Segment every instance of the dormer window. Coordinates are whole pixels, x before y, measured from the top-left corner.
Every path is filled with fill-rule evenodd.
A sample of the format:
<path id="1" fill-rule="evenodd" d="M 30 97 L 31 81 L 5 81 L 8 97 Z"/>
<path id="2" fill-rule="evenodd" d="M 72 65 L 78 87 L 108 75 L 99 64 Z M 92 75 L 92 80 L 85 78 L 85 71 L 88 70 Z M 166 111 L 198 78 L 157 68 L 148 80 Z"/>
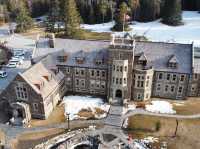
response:
<path id="1" fill-rule="evenodd" d="M 76 63 L 79 64 L 84 64 L 85 58 L 83 57 L 76 57 Z"/>
<path id="2" fill-rule="evenodd" d="M 62 62 L 66 62 L 67 60 L 67 56 L 57 56 L 57 60 L 62 63 Z"/>
<path id="3" fill-rule="evenodd" d="M 138 64 L 145 66 L 146 66 L 147 62 L 147 59 L 144 53 L 142 53 L 138 60 Z"/>
<path id="4" fill-rule="evenodd" d="M 172 55 L 168 62 L 168 67 L 174 69 L 178 67 L 178 61 L 176 56 L 174 55 Z"/>
<path id="5" fill-rule="evenodd" d="M 103 64 L 103 60 L 98 59 L 98 60 L 95 61 L 95 64 L 98 65 L 102 65 Z"/>

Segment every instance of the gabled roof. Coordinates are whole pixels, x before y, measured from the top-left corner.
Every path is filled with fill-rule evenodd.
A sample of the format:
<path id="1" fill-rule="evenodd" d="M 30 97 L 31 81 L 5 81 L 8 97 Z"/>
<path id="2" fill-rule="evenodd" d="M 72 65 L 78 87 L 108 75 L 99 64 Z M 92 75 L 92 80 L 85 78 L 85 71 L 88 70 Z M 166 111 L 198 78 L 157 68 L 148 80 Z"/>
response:
<path id="1" fill-rule="evenodd" d="M 169 63 L 178 63 L 178 59 L 177 59 L 176 55 L 171 55 L 173 56 L 169 59 Z"/>
<path id="2" fill-rule="evenodd" d="M 64 75 L 61 71 L 57 74 L 55 74 L 52 70 L 52 68 L 57 68 L 55 65 L 51 55 L 49 55 L 42 59 L 41 61 L 34 65 L 23 73 L 19 75 L 24 78 L 24 79 L 37 93 L 43 95 L 41 96 L 45 98 L 47 96 L 52 92 L 53 92 L 56 87 L 64 77 Z M 45 76 L 52 76 L 51 80 L 49 81 L 43 77 Z M 42 82 L 44 85 L 40 90 L 37 85 L 40 85 Z"/>
<path id="3" fill-rule="evenodd" d="M 141 61 L 147 61 L 147 58 L 144 52 L 142 52 L 142 53 L 138 60 Z"/>

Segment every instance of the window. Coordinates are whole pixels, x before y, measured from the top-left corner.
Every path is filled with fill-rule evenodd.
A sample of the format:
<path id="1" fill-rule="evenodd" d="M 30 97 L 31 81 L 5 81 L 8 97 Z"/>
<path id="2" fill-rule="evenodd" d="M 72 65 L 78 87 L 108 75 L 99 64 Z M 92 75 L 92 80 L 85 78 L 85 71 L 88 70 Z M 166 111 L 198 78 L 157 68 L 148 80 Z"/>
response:
<path id="1" fill-rule="evenodd" d="M 120 84 L 122 84 L 122 78 L 120 78 Z"/>
<path id="2" fill-rule="evenodd" d="M 181 75 L 180 80 L 182 83 L 185 79 L 185 75 Z"/>
<path id="3" fill-rule="evenodd" d="M 77 69 L 75 69 L 76 75 L 79 75 L 79 70 Z"/>
<path id="4" fill-rule="evenodd" d="M 141 94 L 139 92 L 137 95 L 137 99 L 140 100 L 141 100 Z"/>
<path id="5" fill-rule="evenodd" d="M 175 81 L 176 81 L 177 76 L 174 74 L 172 80 Z"/>
<path id="6" fill-rule="evenodd" d="M 183 87 L 181 85 L 178 89 L 178 93 L 181 94 L 182 94 L 183 91 Z"/>
<path id="7" fill-rule="evenodd" d="M 127 84 L 127 81 L 125 77 L 124 80 L 124 84 Z"/>
<path id="8" fill-rule="evenodd" d="M 28 96 L 28 94 L 27 90 L 22 84 L 18 84 L 16 88 L 16 91 L 17 99 L 23 100 L 27 100 Z"/>
<path id="9" fill-rule="evenodd" d="M 113 85 L 115 82 L 115 77 L 113 77 Z"/>
<path id="10" fill-rule="evenodd" d="M 85 87 L 85 80 L 83 79 L 79 82 L 81 82 L 81 87 Z"/>
<path id="11" fill-rule="evenodd" d="M 96 87 L 99 88 L 100 88 L 100 81 L 97 81 L 96 83 Z"/>
<path id="12" fill-rule="evenodd" d="M 105 71 L 102 71 L 102 77 L 105 77 Z"/>
<path id="13" fill-rule="evenodd" d="M 100 75 L 100 73 L 98 69 L 96 72 L 97 77 L 101 76 Z"/>
<path id="14" fill-rule="evenodd" d="M 167 75 L 167 80 L 169 81 L 170 80 L 170 76 L 172 75 L 168 74 Z"/>
<path id="15" fill-rule="evenodd" d="M 84 76 L 85 75 L 85 71 L 83 70 L 81 70 L 81 75 Z"/>
<path id="16" fill-rule="evenodd" d="M 197 80 L 198 78 L 198 74 L 194 74 L 194 80 Z"/>
<path id="17" fill-rule="evenodd" d="M 125 72 L 127 72 L 127 66 L 125 66 L 124 69 Z"/>
<path id="18" fill-rule="evenodd" d="M 90 80 L 90 87 L 92 87 L 93 88 L 95 84 L 95 80 Z"/>
<path id="19" fill-rule="evenodd" d="M 173 94 L 175 90 L 175 86 L 171 86 L 171 91 Z"/>
<path id="20" fill-rule="evenodd" d="M 123 72 L 123 68 L 124 67 L 120 66 L 120 72 Z"/>
<path id="21" fill-rule="evenodd" d="M 39 107 L 38 103 L 33 103 L 33 109 L 34 111 L 38 111 Z"/>
<path id="22" fill-rule="evenodd" d="M 93 78 L 94 76 L 94 70 L 91 70 L 90 73 Z"/>
<path id="23" fill-rule="evenodd" d="M 70 68 L 68 68 L 70 67 L 66 68 L 67 73 L 69 74 L 70 72 Z"/>
<path id="24" fill-rule="evenodd" d="M 144 87 L 144 81 L 137 81 L 137 87 L 142 88 Z"/>
<path id="25" fill-rule="evenodd" d="M 167 84 L 165 87 L 165 92 L 169 92 L 168 91 L 169 86 Z"/>
<path id="26" fill-rule="evenodd" d="M 78 87 L 79 83 L 79 79 L 76 79 L 76 84 Z"/>
<path id="27" fill-rule="evenodd" d="M 161 89 L 161 84 L 157 84 L 156 91 L 160 91 Z"/>
<path id="28" fill-rule="evenodd" d="M 163 74 L 161 73 L 160 72 L 158 76 L 159 80 L 162 80 L 163 78 Z"/>
<path id="29" fill-rule="evenodd" d="M 118 84 L 119 79 L 117 77 L 116 80 L 116 84 Z"/>
<path id="30" fill-rule="evenodd" d="M 113 71 L 115 71 L 115 65 L 113 65 Z"/>
<path id="31" fill-rule="evenodd" d="M 104 89 L 105 89 L 105 85 L 106 83 L 105 82 L 101 82 L 101 88 Z"/>
<path id="32" fill-rule="evenodd" d="M 119 67 L 118 65 L 116 71 L 119 71 Z"/>

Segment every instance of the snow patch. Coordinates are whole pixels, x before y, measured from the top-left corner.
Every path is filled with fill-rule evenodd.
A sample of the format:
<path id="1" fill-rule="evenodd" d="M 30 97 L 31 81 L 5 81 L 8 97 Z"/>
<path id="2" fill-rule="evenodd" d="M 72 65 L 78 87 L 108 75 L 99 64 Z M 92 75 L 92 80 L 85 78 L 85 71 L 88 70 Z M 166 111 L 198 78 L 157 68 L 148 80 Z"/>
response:
<path id="1" fill-rule="evenodd" d="M 130 111 L 132 111 L 136 109 L 136 106 L 133 104 L 129 104 L 128 107 L 123 107 L 123 109 L 122 114 L 126 114 Z"/>
<path id="2" fill-rule="evenodd" d="M 91 109 L 91 110 L 95 116 L 95 118 L 99 118 L 98 119 L 106 117 L 110 107 L 110 105 L 104 103 L 102 98 L 94 98 L 90 96 L 66 96 L 65 98 L 64 96 L 63 102 L 65 105 L 65 115 L 69 114 L 69 119 L 72 120 L 77 119 L 79 118 L 77 114 L 79 114 L 77 113 L 83 109 Z M 100 114 L 95 114 L 95 109 L 96 108 L 98 108 L 106 112 L 107 113 Z"/>
<path id="3" fill-rule="evenodd" d="M 132 29 L 129 33 L 133 35 L 143 36 L 143 35 L 152 41 L 162 42 L 183 43 L 192 43 L 193 41 L 197 44 L 195 45 L 200 45 L 200 14 L 196 11 L 183 11 L 183 15 L 182 13 L 184 25 L 175 27 L 166 25 L 160 22 L 162 20 L 158 19 L 158 20 L 146 23 L 135 22 L 131 23 L 134 25 L 130 25 L 128 26 Z M 84 24 L 80 26 L 83 28 L 95 32 L 112 32 L 111 29 L 112 28 L 114 24 L 113 22 L 109 22 L 109 23 L 91 25 Z M 122 35 L 122 32 L 118 32 L 114 34 L 121 35 Z"/>
<path id="4" fill-rule="evenodd" d="M 155 113 L 170 114 L 175 114 L 176 112 L 177 111 L 173 110 L 173 107 L 169 102 L 165 101 L 152 101 L 150 105 L 146 105 L 145 107 L 147 111 L 153 112 Z"/>

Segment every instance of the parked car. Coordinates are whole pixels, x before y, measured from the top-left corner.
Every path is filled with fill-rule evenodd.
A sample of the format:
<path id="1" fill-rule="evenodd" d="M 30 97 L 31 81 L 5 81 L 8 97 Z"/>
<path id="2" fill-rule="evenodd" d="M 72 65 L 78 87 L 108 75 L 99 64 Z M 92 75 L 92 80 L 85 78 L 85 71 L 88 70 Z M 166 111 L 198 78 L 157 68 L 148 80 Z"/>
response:
<path id="1" fill-rule="evenodd" d="M 11 62 L 10 61 L 7 65 L 8 68 L 16 68 L 17 67 L 17 63 Z"/>
<path id="2" fill-rule="evenodd" d="M 12 57 L 13 58 L 9 60 L 9 63 L 16 63 L 17 65 L 21 65 L 23 62 L 23 60 L 18 58 Z"/>
<path id="3" fill-rule="evenodd" d="M 25 59 L 24 56 L 13 56 L 12 58 L 16 59 L 20 59 L 24 60 Z"/>
<path id="4" fill-rule="evenodd" d="M 25 54 L 24 50 L 15 50 L 13 54 L 15 56 L 24 56 Z"/>
<path id="5" fill-rule="evenodd" d="M 5 71 L 0 71 L 0 78 L 6 78 L 7 76 L 7 72 Z"/>

